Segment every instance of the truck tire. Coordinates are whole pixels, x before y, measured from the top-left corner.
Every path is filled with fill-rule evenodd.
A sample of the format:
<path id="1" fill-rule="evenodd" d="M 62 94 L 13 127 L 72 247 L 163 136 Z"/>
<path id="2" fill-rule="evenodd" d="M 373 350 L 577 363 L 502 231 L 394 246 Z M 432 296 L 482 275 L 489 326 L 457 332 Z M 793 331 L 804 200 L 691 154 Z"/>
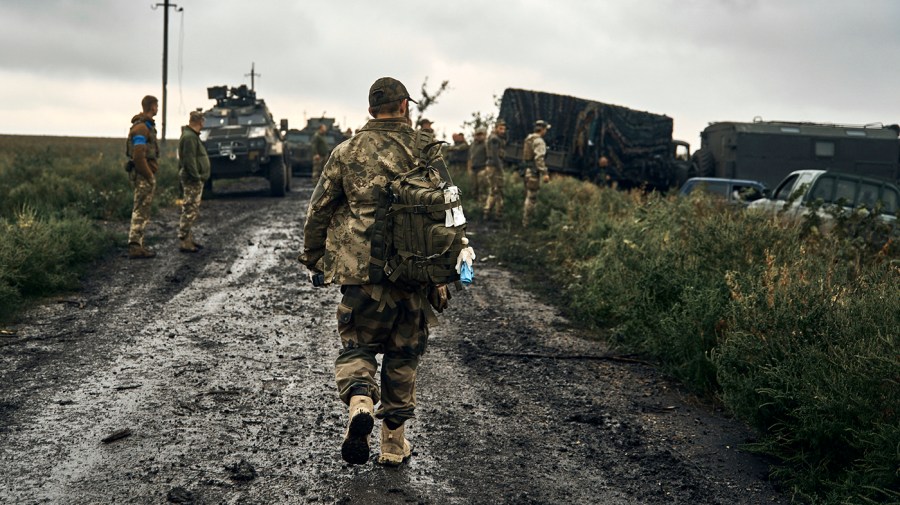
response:
<path id="1" fill-rule="evenodd" d="M 292 192 L 292 187 L 293 171 L 291 165 L 284 159 L 283 163 L 285 167 L 286 187 L 286 192 Z"/>
<path id="2" fill-rule="evenodd" d="M 286 193 L 286 167 L 282 158 L 281 157 L 277 157 L 270 162 L 269 173 L 270 191 L 272 196 L 279 197 L 284 197 Z"/>
<path id="3" fill-rule="evenodd" d="M 715 161 L 712 155 L 708 150 L 703 149 L 699 149 L 693 153 L 692 159 L 693 177 L 710 177 L 715 176 Z"/>

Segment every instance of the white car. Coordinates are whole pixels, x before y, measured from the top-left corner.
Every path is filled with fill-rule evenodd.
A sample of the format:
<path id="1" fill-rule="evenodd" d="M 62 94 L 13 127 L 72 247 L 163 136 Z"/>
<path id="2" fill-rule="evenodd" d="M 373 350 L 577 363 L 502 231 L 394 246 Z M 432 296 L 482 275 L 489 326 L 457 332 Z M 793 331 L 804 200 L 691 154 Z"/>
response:
<path id="1" fill-rule="evenodd" d="M 897 212 L 900 207 L 900 190 L 893 184 L 877 179 L 850 174 L 820 170 L 799 170 L 791 173 L 775 188 L 771 199 L 761 199 L 750 203 L 747 210 L 767 211 L 775 213 L 783 211 L 787 217 L 798 217 L 806 214 L 810 206 L 818 201 L 819 205 L 818 215 L 826 219 L 831 217 L 830 211 L 838 205 L 849 211 L 859 208 L 873 210 L 879 201 L 881 205 L 880 214 L 885 221 L 895 221 Z"/>

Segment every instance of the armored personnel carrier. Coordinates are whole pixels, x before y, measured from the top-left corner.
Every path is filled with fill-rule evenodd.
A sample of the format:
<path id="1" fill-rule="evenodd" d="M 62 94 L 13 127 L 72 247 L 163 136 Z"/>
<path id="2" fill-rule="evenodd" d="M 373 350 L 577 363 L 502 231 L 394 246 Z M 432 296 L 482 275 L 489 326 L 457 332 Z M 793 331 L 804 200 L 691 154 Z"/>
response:
<path id="1" fill-rule="evenodd" d="M 523 141 L 532 132 L 535 121 L 541 119 L 552 124 L 544 138 L 548 148 L 546 159 L 549 170 L 603 183 L 614 183 L 621 188 L 640 187 L 663 190 L 681 185 L 691 175 L 690 144 L 672 139 L 673 119 L 667 116 L 574 97 L 543 92 L 509 88 L 503 94 L 499 115 L 507 123 L 507 139 L 506 156 L 508 163 L 515 164 L 521 161 Z"/>
<path id="2" fill-rule="evenodd" d="M 262 177 L 269 180 L 271 195 L 281 197 L 291 189 L 291 176 L 284 159 L 284 146 L 281 129 L 287 129 L 287 121 L 282 119 L 280 127 L 275 122 L 263 99 L 257 99 L 255 91 L 244 85 L 238 87 L 214 86 L 208 88 L 208 98 L 216 101 L 215 106 L 204 112 L 205 124 L 199 135 L 206 148 L 211 164 L 211 176 L 208 182 L 208 189 L 212 189 L 213 180 L 248 177 Z"/>

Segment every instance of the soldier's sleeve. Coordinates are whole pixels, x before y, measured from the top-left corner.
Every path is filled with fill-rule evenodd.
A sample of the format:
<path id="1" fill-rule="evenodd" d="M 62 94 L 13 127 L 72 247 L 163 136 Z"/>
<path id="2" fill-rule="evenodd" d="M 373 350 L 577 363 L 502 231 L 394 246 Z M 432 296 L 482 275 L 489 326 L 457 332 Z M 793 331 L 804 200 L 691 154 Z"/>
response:
<path id="1" fill-rule="evenodd" d="M 332 155 L 326 163 L 309 203 L 304 231 L 304 246 L 298 260 L 312 270 L 323 270 L 317 264 L 325 254 L 325 250 L 328 227 L 338 207 L 346 198 L 343 189 L 340 170 Z"/>
<path id="2" fill-rule="evenodd" d="M 546 143 L 541 139 L 535 139 L 534 145 L 535 159 L 535 163 L 536 167 L 540 172 L 545 173 L 549 172 L 545 160 L 547 150 Z"/>
<path id="3" fill-rule="evenodd" d="M 148 163 L 147 158 L 148 140 L 150 136 L 150 132 L 146 125 L 142 123 L 138 123 L 132 127 L 130 136 L 133 147 L 132 154 L 132 161 L 134 162 L 135 168 L 138 174 L 148 179 L 153 179 L 154 175 Z"/>

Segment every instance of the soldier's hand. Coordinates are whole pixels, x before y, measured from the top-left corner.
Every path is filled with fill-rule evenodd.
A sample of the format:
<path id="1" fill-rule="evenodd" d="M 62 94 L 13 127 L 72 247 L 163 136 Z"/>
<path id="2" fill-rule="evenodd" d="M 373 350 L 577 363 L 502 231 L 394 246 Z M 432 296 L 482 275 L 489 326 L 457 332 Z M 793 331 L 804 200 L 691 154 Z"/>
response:
<path id="1" fill-rule="evenodd" d="M 309 282 L 315 287 L 319 287 L 324 286 L 325 282 L 324 281 L 324 274 L 315 270 L 311 269 L 307 269 L 307 273 Z"/>
<path id="2" fill-rule="evenodd" d="M 449 301 L 452 297 L 449 287 L 446 285 L 436 285 L 431 287 L 428 296 L 428 301 L 435 310 L 440 313 L 449 306 Z"/>
<path id="3" fill-rule="evenodd" d="M 543 177 L 543 182 L 546 183 L 550 182 L 550 176 L 549 174 L 545 174 Z"/>

